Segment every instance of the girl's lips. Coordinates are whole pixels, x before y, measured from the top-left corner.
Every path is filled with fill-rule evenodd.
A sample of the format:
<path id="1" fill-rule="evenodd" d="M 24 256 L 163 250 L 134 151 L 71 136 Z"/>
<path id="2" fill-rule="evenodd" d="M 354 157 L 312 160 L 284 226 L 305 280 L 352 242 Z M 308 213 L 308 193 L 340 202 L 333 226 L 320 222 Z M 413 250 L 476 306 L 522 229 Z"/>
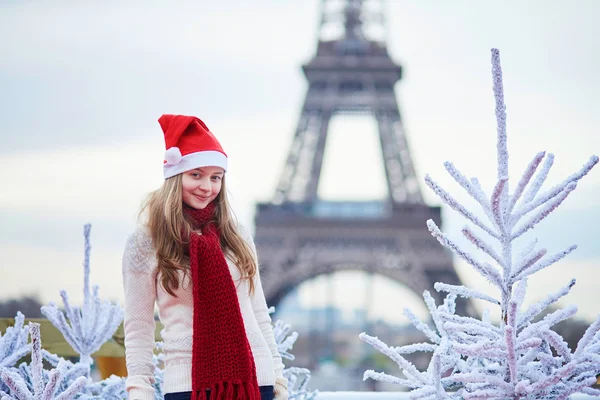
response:
<path id="1" fill-rule="evenodd" d="M 204 201 L 208 200 L 209 197 L 204 197 L 196 195 L 195 196 L 195 197 L 202 201 Z"/>

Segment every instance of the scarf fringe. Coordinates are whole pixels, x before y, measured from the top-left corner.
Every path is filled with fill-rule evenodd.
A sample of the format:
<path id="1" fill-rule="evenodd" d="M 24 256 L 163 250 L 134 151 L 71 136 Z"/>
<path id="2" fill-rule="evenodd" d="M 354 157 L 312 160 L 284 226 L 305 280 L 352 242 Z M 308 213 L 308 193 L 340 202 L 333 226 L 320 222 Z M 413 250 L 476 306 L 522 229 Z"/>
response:
<path id="1" fill-rule="evenodd" d="M 210 389 L 210 400 L 260 400 L 260 390 L 258 386 L 250 382 L 231 383 L 229 382 L 219 382 Z M 192 392 L 192 400 L 208 400 L 207 391 L 205 390 L 196 390 Z"/>

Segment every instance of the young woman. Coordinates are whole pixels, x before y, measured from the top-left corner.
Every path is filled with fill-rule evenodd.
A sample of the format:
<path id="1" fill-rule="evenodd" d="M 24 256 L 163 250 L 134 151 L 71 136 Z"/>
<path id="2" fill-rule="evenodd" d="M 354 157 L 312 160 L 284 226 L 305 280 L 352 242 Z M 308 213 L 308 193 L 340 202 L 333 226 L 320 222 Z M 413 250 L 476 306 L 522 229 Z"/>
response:
<path id="1" fill-rule="evenodd" d="M 165 181 L 161 187 L 150 194 L 142 210 L 145 221 L 128 239 L 123 259 L 123 278 L 125 298 L 125 341 L 128 375 L 126 386 L 129 400 L 155 400 L 153 352 L 155 345 L 154 307 L 157 303 L 160 320 L 163 324 L 164 362 L 163 390 L 166 400 L 262 400 L 269 399 L 284 400 L 288 399 L 287 382 L 282 373 L 284 367 L 276 344 L 260 279 L 254 243 L 250 234 L 234 222 L 226 194 L 225 177 L 227 157 L 218 141 L 201 120 L 195 117 L 178 115 L 164 115 L 158 120 L 163 130 L 167 149 L 163 166 Z"/>

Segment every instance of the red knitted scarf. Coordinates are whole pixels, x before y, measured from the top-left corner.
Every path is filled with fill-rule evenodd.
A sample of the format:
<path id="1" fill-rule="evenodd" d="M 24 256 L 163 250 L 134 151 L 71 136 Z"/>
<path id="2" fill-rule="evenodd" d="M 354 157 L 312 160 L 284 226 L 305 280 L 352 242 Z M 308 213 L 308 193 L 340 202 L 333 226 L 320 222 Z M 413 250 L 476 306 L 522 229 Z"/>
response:
<path id="1" fill-rule="evenodd" d="M 201 211 L 186 206 L 185 212 L 193 221 L 195 229 L 201 229 L 202 235 L 192 233 L 189 246 L 191 276 L 193 284 L 193 300 L 194 304 L 193 323 L 192 374 L 192 400 L 206 400 L 206 390 L 210 390 L 210 400 L 260 400 L 260 391 L 258 385 L 254 360 L 247 337 L 235 286 L 231 274 L 220 245 L 220 234 L 214 222 L 214 212 L 215 206 L 212 202 Z"/>

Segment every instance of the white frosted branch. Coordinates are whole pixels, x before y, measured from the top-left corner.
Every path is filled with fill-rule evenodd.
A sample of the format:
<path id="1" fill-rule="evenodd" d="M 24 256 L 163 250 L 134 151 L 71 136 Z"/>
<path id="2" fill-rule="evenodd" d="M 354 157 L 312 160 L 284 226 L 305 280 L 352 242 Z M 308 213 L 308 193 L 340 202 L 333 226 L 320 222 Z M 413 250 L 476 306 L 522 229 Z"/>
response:
<path id="1" fill-rule="evenodd" d="M 496 261 L 499 265 L 504 264 L 500 257 L 492 247 L 483 240 L 476 235 L 468 226 L 464 226 L 462 230 L 463 235 L 473 244 L 479 249 L 486 253 Z"/>
<path id="2" fill-rule="evenodd" d="M 516 187 L 515 191 L 511 197 L 510 195 L 509 203 L 507 209 L 507 214 L 511 213 L 516 203 L 519 199 L 523 193 L 527 185 L 530 181 L 534 174 L 537 168 L 543 159 L 545 155 L 545 151 L 543 151 L 536 154 L 532 161 L 529 163 L 524 172 Z"/>
<path id="3" fill-rule="evenodd" d="M 546 158 L 546 159 L 542 168 L 538 173 L 523 198 L 522 204 L 526 204 L 532 201 L 545 181 L 554 161 L 554 155 L 551 153 L 549 153 Z"/>
<path id="4" fill-rule="evenodd" d="M 493 87 L 495 102 L 495 111 L 497 126 L 497 166 L 498 164 L 497 178 L 499 179 L 504 176 L 508 176 L 508 151 L 507 144 L 506 121 L 506 107 L 504 103 L 504 97 L 502 77 L 502 70 L 500 62 L 500 58 L 498 49 L 492 49 L 491 52 L 492 67 Z"/>
<path id="5" fill-rule="evenodd" d="M 417 343 L 413 344 L 394 348 L 400 354 L 411 354 L 417 352 L 433 352 L 438 346 L 428 343 Z"/>
<path id="6" fill-rule="evenodd" d="M 515 262 L 518 263 L 522 260 L 530 255 L 534 250 L 538 242 L 538 238 L 535 238 L 532 240 L 525 246 L 523 248 L 516 258 Z"/>
<path id="7" fill-rule="evenodd" d="M 412 378 L 418 382 L 424 385 L 428 383 L 425 377 L 422 373 L 418 371 L 414 365 L 405 359 L 400 355 L 393 349 L 389 347 L 379 339 L 366 334 L 367 333 L 360 333 L 359 338 L 372 346 L 385 355 L 391 359 L 402 368 L 408 372 L 407 378 Z"/>
<path id="8" fill-rule="evenodd" d="M 428 308 L 434 324 L 435 325 L 442 340 L 444 336 L 443 322 L 440 320 L 437 308 L 435 301 L 431 295 L 429 291 L 425 290 L 423 296 L 425 302 Z"/>
<path id="9" fill-rule="evenodd" d="M 527 231 L 532 228 L 544 219 L 562 203 L 576 187 L 577 184 L 573 182 L 567 185 L 565 189 L 546 204 L 538 213 L 533 216 L 512 234 L 511 239 L 513 240 L 519 237 Z"/>
<path id="10" fill-rule="evenodd" d="M 551 313 L 547 315 L 540 321 L 538 321 L 524 328 L 519 334 L 520 338 L 524 339 L 528 338 L 532 335 L 546 327 L 549 328 L 562 321 L 567 319 L 576 314 L 577 310 L 577 306 L 569 306 L 562 309 L 558 310 Z"/>
<path id="11" fill-rule="evenodd" d="M 363 380 L 369 379 L 401 385 L 410 388 L 416 388 L 418 387 L 413 381 L 402 379 L 396 377 L 385 373 L 379 372 L 372 370 L 366 370 L 363 375 Z"/>
<path id="12" fill-rule="evenodd" d="M 450 314 L 440 313 L 446 321 L 455 323 L 459 325 L 461 324 L 468 325 L 475 325 L 487 330 L 495 335 L 494 337 L 495 339 L 500 338 L 503 332 L 500 328 L 489 323 L 484 322 L 475 318 L 456 315 Z"/>
<path id="13" fill-rule="evenodd" d="M 535 253 L 526 259 L 522 259 L 515 267 L 512 272 L 512 276 L 518 276 L 520 273 L 529 268 L 544 256 L 546 255 L 547 251 L 544 247 L 544 249 L 540 249 Z"/>
<path id="14" fill-rule="evenodd" d="M 524 300 L 526 292 L 527 286 L 527 278 L 525 278 L 517 283 L 515 290 L 514 288 L 513 301 L 515 302 L 517 310 L 521 306 Z M 512 324 L 512 325 L 516 327 L 519 325 Z"/>
<path id="15" fill-rule="evenodd" d="M 34 398 L 27 387 L 26 383 L 23 380 L 20 375 L 7 369 L 2 368 L 0 371 L 0 376 L 5 384 L 9 387 L 16 399 L 23 400 L 34 400 Z M 12 397 L 7 397 L 12 400 Z"/>
<path id="16" fill-rule="evenodd" d="M 84 335 L 81 326 L 81 322 L 80 313 L 78 308 L 73 308 L 70 303 L 67 292 L 65 290 L 61 290 L 60 292 L 65 310 L 66 315 L 69 321 L 70 328 L 72 336 L 75 338 L 76 342 L 80 342 Z"/>
<path id="17" fill-rule="evenodd" d="M 423 322 L 408 308 L 404 308 L 404 314 L 410 321 L 415 327 L 417 329 L 423 333 L 434 343 L 439 344 L 441 340 L 437 333 L 434 332 L 428 325 Z"/>
<path id="18" fill-rule="evenodd" d="M 490 205 L 486 195 L 479 181 L 476 177 L 472 177 L 470 180 L 472 190 L 476 193 L 478 197 L 484 199 L 484 200 L 487 205 L 488 206 L 483 209 L 488 217 L 492 222 L 494 220 L 493 215 L 491 211 L 491 205 Z"/>
<path id="19" fill-rule="evenodd" d="M 540 195 L 534 200 L 518 208 L 514 214 L 511 221 L 513 225 L 523 216 L 532 210 L 554 198 L 565 190 L 567 186 L 577 182 L 584 176 L 598 163 L 598 156 L 592 156 L 580 171 L 567 177 L 563 182 L 557 185 L 544 194 Z"/>
<path id="20" fill-rule="evenodd" d="M 517 307 L 517 303 L 515 299 L 511 299 L 508 304 L 507 311 L 507 316 L 506 323 L 514 328 L 515 326 L 516 328 Z"/>
<path id="21" fill-rule="evenodd" d="M 480 382 L 485 383 L 492 384 L 505 389 L 509 390 L 513 389 L 511 385 L 503 380 L 503 379 L 486 374 L 476 373 L 457 373 L 452 376 L 452 378 L 459 382 L 466 383 L 476 383 Z"/>
<path id="22" fill-rule="evenodd" d="M 34 397 L 38 397 L 42 394 L 44 386 L 43 377 L 41 346 L 41 341 L 40 324 L 31 322 L 29 323 L 32 346 L 31 357 L 31 373 L 34 392 L 33 391 Z"/>
<path id="23" fill-rule="evenodd" d="M 452 162 L 446 161 L 444 165 L 449 174 L 454 178 L 456 182 L 460 184 L 467 192 L 470 196 L 476 200 L 482 207 L 484 211 L 489 212 L 490 210 L 490 204 L 480 187 L 472 182 L 457 169 Z"/>
<path id="24" fill-rule="evenodd" d="M 507 362 L 510 375 L 510 379 L 513 384 L 516 382 L 518 370 L 517 361 L 515 341 L 516 341 L 515 332 L 513 327 L 508 324 L 505 328 L 505 336 L 507 351 L 506 355 L 507 357 Z"/>
<path id="25" fill-rule="evenodd" d="M 461 354 L 472 357 L 503 357 L 506 350 L 498 345 L 497 341 L 493 340 L 480 340 L 473 343 L 464 344 L 466 343 L 452 343 L 453 348 Z"/>
<path id="26" fill-rule="evenodd" d="M 57 389 L 57 385 L 61 377 L 61 372 L 57 369 L 51 371 L 48 375 L 48 382 L 45 387 L 43 392 L 41 395 L 41 400 L 52 400 Z"/>
<path id="27" fill-rule="evenodd" d="M 9 356 L 3 359 L 0 363 L 0 367 L 10 367 L 14 365 L 23 357 L 30 353 L 31 349 L 31 345 L 27 345 L 22 347 L 21 347 L 16 350 Z"/>
<path id="28" fill-rule="evenodd" d="M 562 357 L 567 362 L 571 361 L 571 352 L 567 344 L 559 334 L 554 331 L 548 329 L 543 331 L 544 339 L 555 349 L 558 355 Z"/>
<path id="29" fill-rule="evenodd" d="M 506 224 L 507 224 L 505 211 L 506 205 L 504 202 L 506 189 L 508 184 L 508 176 L 500 177 L 492 193 L 490 200 L 492 213 L 495 221 L 497 225 L 503 233 L 506 231 Z"/>
<path id="30" fill-rule="evenodd" d="M 522 328 L 526 324 L 530 322 L 538 315 L 550 305 L 554 303 L 564 296 L 569 293 L 570 289 L 575 285 L 576 281 L 575 279 L 572 279 L 569 284 L 562 288 L 560 290 L 553 294 L 548 295 L 545 299 L 536 303 L 532 305 L 524 312 L 521 315 L 518 322 L 518 329 Z"/>
<path id="31" fill-rule="evenodd" d="M 533 393 L 551 386 L 559 381 L 564 378 L 570 375 L 570 374 L 575 367 L 575 364 L 569 363 L 555 371 L 553 374 L 537 382 L 532 384 L 530 388 L 530 392 Z"/>
<path id="32" fill-rule="evenodd" d="M 466 218 L 489 234 L 491 236 L 499 240 L 500 235 L 490 228 L 477 218 L 474 214 L 469 211 L 457 201 L 434 181 L 432 179 L 429 175 L 426 175 L 425 180 L 426 184 L 447 204 Z"/>
<path id="33" fill-rule="evenodd" d="M 526 350 L 533 348 L 537 349 L 542 343 L 542 339 L 535 337 L 537 338 L 530 338 L 525 340 L 519 341 L 516 347 L 516 350 L 520 352 L 524 352 Z"/>
<path id="34" fill-rule="evenodd" d="M 459 332 L 481 337 L 486 337 L 492 340 L 497 339 L 497 334 L 495 333 L 487 327 L 483 327 L 476 324 L 470 323 L 462 324 L 454 322 L 444 322 L 444 329 L 449 332 Z"/>
<path id="35" fill-rule="evenodd" d="M 541 270 L 559 261 L 565 257 L 577 248 L 577 245 L 573 245 L 568 248 L 562 251 L 551 256 L 539 261 L 538 263 L 523 271 L 512 279 L 513 282 L 517 281 L 523 278 Z"/>
<path id="36" fill-rule="evenodd" d="M 436 282 L 433 287 L 439 292 L 446 292 L 450 293 L 455 294 L 464 298 L 476 298 L 484 300 L 492 303 L 498 305 L 500 304 L 500 301 L 490 296 L 473 289 L 466 288 L 465 286 L 459 286 Z"/>
<path id="37" fill-rule="evenodd" d="M 586 330 L 584 334 L 578 343 L 577 348 L 574 354 L 576 358 L 577 357 L 581 356 L 586 347 L 590 344 L 592 340 L 595 336 L 600 330 L 600 314 L 593 323 Z"/>
<path id="38" fill-rule="evenodd" d="M 63 392 L 58 396 L 57 396 L 55 400 L 70 400 L 74 398 L 84 388 L 88 381 L 88 378 L 84 376 L 80 376 Z"/>
<path id="39" fill-rule="evenodd" d="M 481 264 L 475 260 L 466 252 L 461 249 L 441 232 L 433 220 L 427 220 L 427 225 L 432 235 L 444 246 L 452 250 L 456 254 L 472 266 L 486 279 L 500 288 L 503 288 L 502 278 L 498 272 L 498 271 L 488 264 Z"/>

